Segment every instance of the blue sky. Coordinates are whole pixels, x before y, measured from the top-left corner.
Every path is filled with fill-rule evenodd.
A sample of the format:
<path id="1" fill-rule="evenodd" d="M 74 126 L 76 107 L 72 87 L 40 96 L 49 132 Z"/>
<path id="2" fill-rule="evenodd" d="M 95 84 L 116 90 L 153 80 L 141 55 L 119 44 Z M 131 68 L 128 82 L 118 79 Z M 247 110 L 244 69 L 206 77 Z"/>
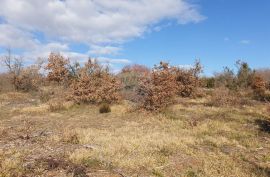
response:
<path id="1" fill-rule="evenodd" d="M 168 0 L 140 0 L 135 3 L 128 0 L 115 0 L 114 4 L 108 0 L 93 1 L 85 0 L 80 1 L 70 0 L 62 1 L 54 0 L 44 1 L 46 4 L 32 0 L 22 0 L 22 4 L 15 0 L 2 0 L 0 4 L 0 54 L 3 54 L 5 48 L 11 47 L 16 54 L 23 55 L 29 64 L 38 56 L 45 57 L 51 51 L 58 51 L 75 60 L 84 61 L 87 56 L 91 56 L 99 58 L 101 62 L 111 63 L 112 69 L 119 70 L 123 65 L 135 63 L 144 64 L 150 67 L 162 60 L 168 61 L 175 65 L 192 65 L 195 59 L 200 59 L 204 67 L 205 74 L 210 75 L 226 66 L 233 67 L 236 60 L 241 59 L 248 62 L 254 68 L 270 67 L 270 0 L 264 0 Z M 91 9 L 97 13 L 88 13 Z M 28 8 L 29 14 L 23 11 Z"/>
<path id="2" fill-rule="evenodd" d="M 248 62 L 251 66 L 256 68 L 265 67 L 270 67 L 270 1 L 266 0 L 254 1 L 256 0 L 197 0 L 200 7 L 201 13 L 208 18 L 200 23 L 181 26 L 174 24 L 158 32 L 147 34 L 144 38 L 135 40 L 125 45 L 125 52 L 122 57 L 133 58 L 135 62 L 142 63 L 148 65 L 152 65 L 158 61 L 157 59 L 165 59 L 174 64 L 192 64 L 195 58 L 200 59 L 204 66 L 205 73 L 210 74 L 216 71 L 222 70 L 223 66 L 227 66 L 234 67 L 235 60 L 242 59 Z"/>

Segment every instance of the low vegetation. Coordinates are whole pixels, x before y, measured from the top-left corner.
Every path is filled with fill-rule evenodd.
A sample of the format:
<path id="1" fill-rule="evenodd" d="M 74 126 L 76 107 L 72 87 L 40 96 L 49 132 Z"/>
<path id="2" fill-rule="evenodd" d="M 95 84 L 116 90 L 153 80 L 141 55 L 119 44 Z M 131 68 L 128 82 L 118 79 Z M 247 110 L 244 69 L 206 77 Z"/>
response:
<path id="1" fill-rule="evenodd" d="M 270 96 L 268 74 L 267 69 L 257 71 L 250 68 L 247 63 L 238 60 L 236 72 L 232 69 L 226 67 L 223 72 L 207 77 L 201 75 L 202 67 L 199 62 L 195 62 L 194 67 L 187 69 L 181 68 L 162 62 L 150 69 L 141 65 L 133 65 L 125 67 L 120 73 L 114 74 L 110 72 L 109 68 L 90 58 L 84 65 L 77 63 L 71 65 L 68 58 L 56 53 L 50 55 L 47 62 L 39 62 L 32 66 L 23 66 L 23 60 L 13 57 L 9 51 L 7 56 L 2 59 L 7 67 L 7 72 L 0 75 L 0 176 L 78 176 L 82 177 L 91 176 L 113 176 L 117 177 L 136 176 L 161 176 L 196 176 L 200 177 L 209 176 L 217 177 L 226 176 L 253 177 L 257 176 L 266 177 L 270 176 Z M 45 74 L 41 72 L 41 68 L 46 70 Z"/>

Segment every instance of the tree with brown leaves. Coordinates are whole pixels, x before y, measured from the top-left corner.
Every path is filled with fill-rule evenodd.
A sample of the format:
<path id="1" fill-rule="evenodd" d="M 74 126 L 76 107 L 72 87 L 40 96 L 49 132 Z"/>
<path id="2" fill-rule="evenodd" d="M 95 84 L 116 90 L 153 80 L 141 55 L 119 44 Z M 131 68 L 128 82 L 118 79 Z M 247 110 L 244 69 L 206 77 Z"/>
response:
<path id="1" fill-rule="evenodd" d="M 51 53 L 49 56 L 48 61 L 48 65 L 44 68 L 49 71 L 47 78 L 49 81 L 53 81 L 59 83 L 57 84 L 63 83 L 63 82 L 68 80 L 69 73 L 68 66 L 69 60 L 65 58 L 61 55 L 56 53 Z"/>
<path id="2" fill-rule="evenodd" d="M 202 67 L 199 61 L 196 61 L 194 67 L 193 67 L 189 69 L 176 68 L 176 72 L 175 70 L 176 76 L 176 81 L 178 88 L 177 93 L 179 96 L 186 97 L 190 97 L 196 90 L 200 83 L 199 75 L 202 71 Z"/>
<path id="3" fill-rule="evenodd" d="M 172 104 L 176 95 L 177 89 L 177 85 L 175 81 L 176 81 L 175 68 L 168 65 L 168 63 L 160 62 L 160 64 L 155 66 L 152 71 L 150 75 L 150 78 L 146 78 L 142 81 L 138 90 L 138 94 L 142 96 L 142 105 L 144 109 L 151 111 L 159 111 L 168 106 Z"/>
<path id="4" fill-rule="evenodd" d="M 89 59 L 85 66 L 80 69 L 78 78 L 74 80 L 71 86 L 70 99 L 74 100 L 75 102 L 96 103 L 110 103 L 118 101 L 120 98 L 119 91 L 121 87 L 120 88 L 120 83 L 117 79 L 116 77 L 109 73 L 109 71 L 108 67 L 103 67 L 94 60 Z"/>

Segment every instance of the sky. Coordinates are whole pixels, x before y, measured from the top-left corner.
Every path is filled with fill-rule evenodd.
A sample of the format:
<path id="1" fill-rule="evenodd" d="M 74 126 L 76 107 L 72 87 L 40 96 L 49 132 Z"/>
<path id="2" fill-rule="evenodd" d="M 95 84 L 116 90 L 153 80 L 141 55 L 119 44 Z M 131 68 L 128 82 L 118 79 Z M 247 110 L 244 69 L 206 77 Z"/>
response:
<path id="1" fill-rule="evenodd" d="M 196 59 L 200 60 L 204 67 L 204 74 L 209 75 L 222 70 L 224 66 L 234 67 L 235 62 L 240 59 L 249 63 L 252 68 L 261 68 L 270 67 L 270 0 L 264 0 L 45 0 L 0 0 L 0 55 L 5 55 L 6 49 L 10 47 L 14 54 L 22 56 L 27 64 L 33 63 L 38 57 L 47 58 L 50 52 L 59 52 L 73 61 L 85 62 L 88 57 L 97 58 L 102 63 L 108 63 L 115 72 L 119 71 L 123 66 L 131 64 L 143 64 L 150 67 L 162 60 L 172 64 L 187 67 L 193 64 Z M 0 70 L 4 71 L 2 64 Z"/>

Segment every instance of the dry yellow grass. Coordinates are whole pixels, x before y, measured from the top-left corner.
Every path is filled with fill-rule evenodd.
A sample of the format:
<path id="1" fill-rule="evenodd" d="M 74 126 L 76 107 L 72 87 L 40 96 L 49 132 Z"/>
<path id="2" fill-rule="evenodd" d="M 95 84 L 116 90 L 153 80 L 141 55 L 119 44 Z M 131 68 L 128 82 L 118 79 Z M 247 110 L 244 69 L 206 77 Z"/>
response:
<path id="1" fill-rule="evenodd" d="M 24 175 L 57 176 L 71 176 L 75 174 L 76 170 L 81 169 L 81 174 L 85 173 L 91 176 L 156 176 L 161 177 L 196 176 L 223 177 L 221 176 L 253 177 L 258 176 L 265 177 L 269 176 L 270 160 L 270 133 L 267 128 L 270 116 L 267 110 L 267 105 L 260 103 L 253 106 L 245 106 L 240 108 L 228 107 L 211 107 L 205 106 L 207 99 L 183 99 L 181 103 L 173 106 L 162 113 L 152 114 L 135 111 L 131 111 L 130 103 L 124 102 L 118 105 L 111 105 L 112 112 L 107 114 L 99 114 L 98 107 L 86 105 L 75 105 L 70 102 L 63 104 L 65 108 L 56 112 L 49 112 L 48 104 L 25 105 L 19 108 L 11 105 L 2 105 L 0 112 L 0 133 L 5 135 L 0 137 L 0 176 Z"/>

